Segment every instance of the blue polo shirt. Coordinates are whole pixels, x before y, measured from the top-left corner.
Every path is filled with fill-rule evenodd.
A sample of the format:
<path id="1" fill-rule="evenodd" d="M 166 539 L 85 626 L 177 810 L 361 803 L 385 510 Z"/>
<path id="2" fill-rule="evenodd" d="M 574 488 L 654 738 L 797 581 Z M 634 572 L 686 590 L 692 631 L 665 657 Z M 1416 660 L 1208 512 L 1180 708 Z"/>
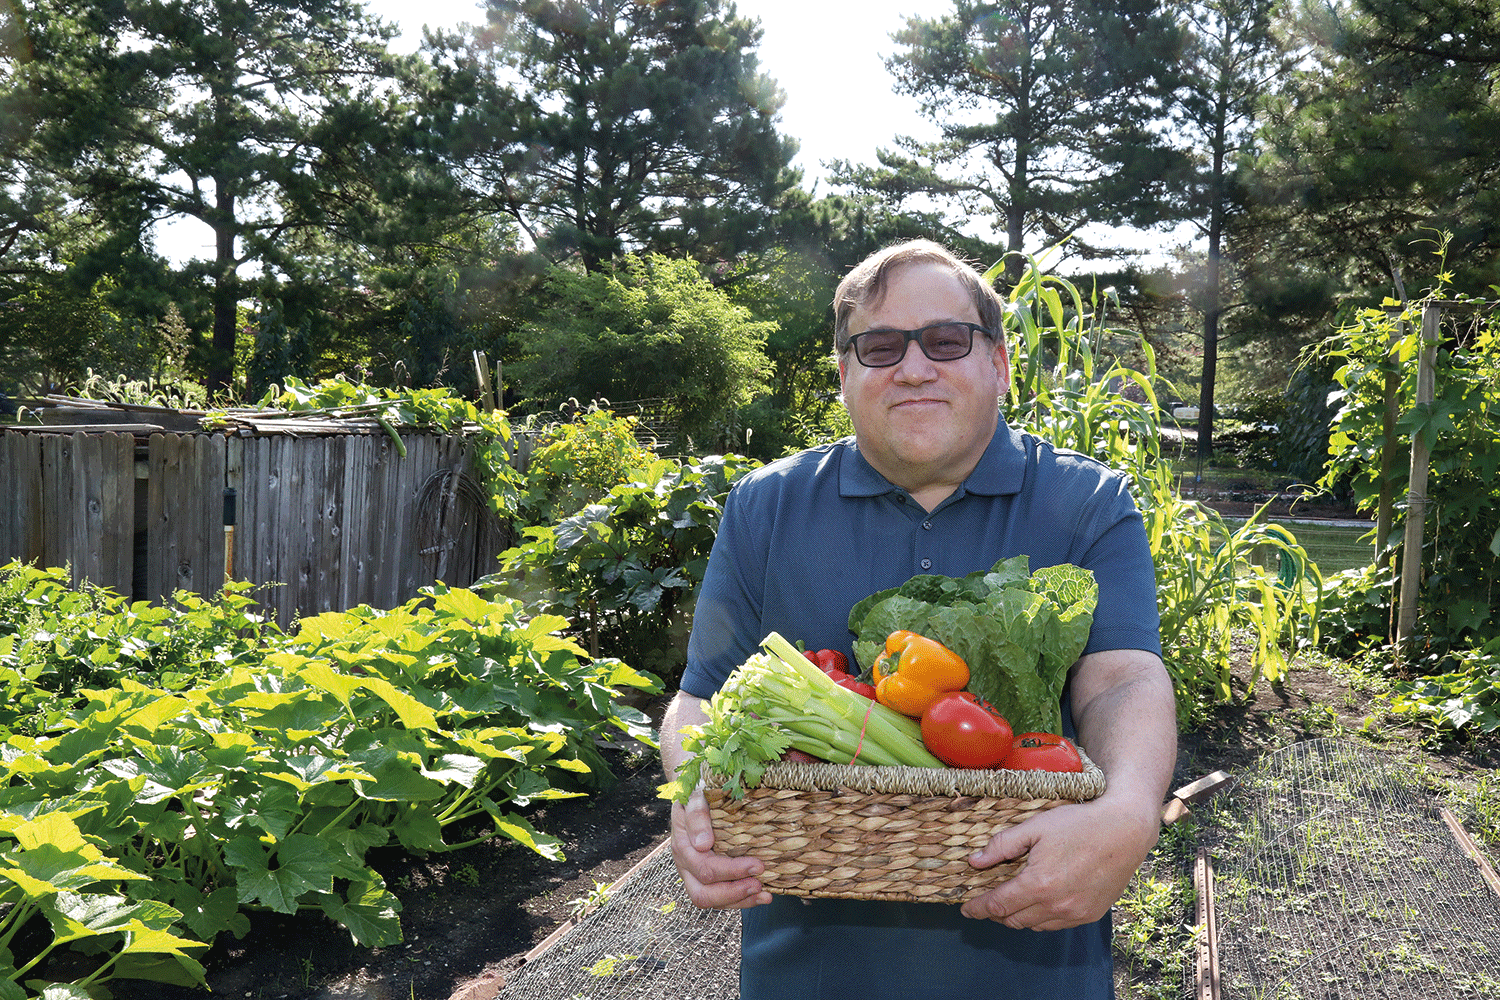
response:
<path id="1" fill-rule="evenodd" d="M 1160 650 L 1154 573 L 1142 522 L 1123 477 L 1098 462 L 1001 424 L 971 476 L 931 513 L 877 473 L 849 439 L 774 462 L 743 478 L 730 493 L 697 603 L 682 690 L 708 699 L 772 629 L 808 648 L 836 648 L 853 655 L 848 613 L 858 600 L 923 573 L 959 576 L 990 568 L 997 560 L 1025 553 L 1032 569 L 1069 562 L 1095 571 L 1099 600 L 1086 653 L 1111 649 Z M 1015 931 L 995 922 L 965 919 L 956 905 L 778 897 L 742 914 L 741 1000 L 975 996 L 1105 998 L 1113 995 L 1108 919 L 1060 932 Z M 1063 698 L 1064 731 L 1074 731 L 1065 691 Z"/>

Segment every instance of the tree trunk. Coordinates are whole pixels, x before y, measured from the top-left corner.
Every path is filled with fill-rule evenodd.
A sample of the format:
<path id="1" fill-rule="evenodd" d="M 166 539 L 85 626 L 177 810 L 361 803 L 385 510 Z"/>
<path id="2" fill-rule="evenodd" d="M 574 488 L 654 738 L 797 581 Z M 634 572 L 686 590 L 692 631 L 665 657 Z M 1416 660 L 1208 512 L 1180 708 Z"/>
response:
<path id="1" fill-rule="evenodd" d="M 1221 283 L 1221 260 L 1224 223 L 1225 180 L 1224 171 L 1227 107 L 1221 94 L 1213 140 L 1213 161 L 1210 189 L 1208 249 L 1204 281 L 1204 309 L 1203 350 L 1197 434 L 1197 456 L 1200 463 L 1206 462 L 1212 453 L 1215 394 L 1220 319 L 1222 312 Z"/>
<path id="2" fill-rule="evenodd" d="M 207 389 L 210 399 L 219 399 L 228 395 L 233 385 L 234 376 L 238 294 L 237 270 L 233 222 L 235 209 L 235 199 L 226 182 L 216 180 L 216 218 L 214 227 L 216 236 L 215 273 L 213 295 L 212 351 L 207 373 Z"/>

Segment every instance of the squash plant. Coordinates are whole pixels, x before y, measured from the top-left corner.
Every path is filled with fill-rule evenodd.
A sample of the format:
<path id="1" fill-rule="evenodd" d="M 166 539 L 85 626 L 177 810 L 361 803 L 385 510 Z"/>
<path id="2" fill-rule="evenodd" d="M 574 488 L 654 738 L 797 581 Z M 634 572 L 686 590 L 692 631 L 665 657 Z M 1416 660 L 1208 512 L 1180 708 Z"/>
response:
<path id="1" fill-rule="evenodd" d="M 261 645 L 228 653 L 215 674 L 168 689 L 101 640 L 91 656 L 100 685 L 48 692 L 43 659 L 21 660 L 17 652 L 47 646 L 60 623 L 49 615 L 57 579 L 32 575 L 29 588 L 0 588 L 0 681 L 23 706 L 0 745 L 0 932 L 0 1000 L 32 996 L 83 997 L 112 977 L 203 983 L 198 957 L 219 933 L 246 931 L 245 909 L 321 910 L 367 947 L 400 941 L 399 901 L 366 859 L 371 848 L 393 843 L 413 852 L 446 851 L 499 835 L 556 858 L 561 845 L 529 821 L 525 806 L 579 794 L 608 775 L 595 743 L 609 732 L 650 740 L 647 719 L 617 702 L 621 689 L 657 690 L 658 682 L 614 660 L 587 658 L 573 641 L 559 635 L 562 618 L 521 616 L 518 605 L 439 585 L 393 612 L 362 608 L 306 619 L 293 637 L 272 631 Z M 62 947 L 85 953 L 92 971 L 68 983 L 49 982 L 47 958 Z M 94 626 L 97 636 L 130 635 L 102 620 Z M 0 572 L 0 584 L 28 574 L 13 565 Z M 17 609 L 17 589 L 35 602 Z"/>

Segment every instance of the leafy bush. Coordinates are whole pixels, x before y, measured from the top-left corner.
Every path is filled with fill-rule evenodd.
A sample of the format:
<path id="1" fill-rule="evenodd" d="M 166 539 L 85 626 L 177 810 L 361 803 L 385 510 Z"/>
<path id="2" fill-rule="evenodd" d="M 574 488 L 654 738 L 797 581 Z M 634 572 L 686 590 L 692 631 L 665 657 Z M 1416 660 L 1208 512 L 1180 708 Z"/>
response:
<path id="1" fill-rule="evenodd" d="M 1375 563 L 1334 574 L 1326 581 L 1324 610 L 1319 620 L 1320 638 L 1324 649 L 1331 654 L 1346 658 L 1355 656 L 1367 649 L 1388 642 L 1392 629 L 1392 599 L 1398 580 L 1393 565 Z"/>
<path id="2" fill-rule="evenodd" d="M 550 269 L 543 290 L 541 312 L 516 332 L 519 358 L 506 366 L 510 377 L 534 407 L 550 408 L 570 398 L 585 402 L 598 399 L 660 399 L 679 426 L 678 450 L 687 451 L 687 441 L 708 442 L 728 414 L 763 390 L 767 362 L 762 348 L 771 324 L 753 321 L 748 310 L 734 304 L 702 275 L 692 261 L 651 255 L 627 258 L 613 273 L 581 273 L 560 265 Z"/>
<path id="3" fill-rule="evenodd" d="M 72 589 L 67 569 L 39 569 L 16 561 L 0 567 L 0 667 L 9 668 L 44 690 L 66 697 L 83 687 L 114 684 L 126 678 L 144 685 L 180 689 L 220 675 L 228 665 L 257 650 L 262 639 L 280 634 L 277 627 L 249 611 L 255 602 L 247 594 L 250 584 L 230 584 L 223 592 L 208 599 L 180 590 L 164 605 L 130 601 L 109 590 L 86 584 Z M 10 731 L 20 726 L 14 701 L 0 708 L 0 724 Z"/>
<path id="4" fill-rule="evenodd" d="M 526 606 L 568 618 L 591 652 L 606 650 L 673 683 L 684 667 L 690 615 L 730 486 L 758 463 L 731 455 L 707 457 L 694 466 L 662 458 L 637 471 L 630 481 L 614 487 L 598 502 L 555 524 L 526 527 L 520 544 L 501 554 L 501 573 L 475 583 L 476 589 L 493 589 L 522 601 Z"/>
<path id="5" fill-rule="evenodd" d="M 201 619 L 198 649 L 230 652 L 218 671 L 172 689 L 142 682 L 141 619 L 99 592 L 92 595 L 88 676 L 46 669 L 51 653 L 31 657 L 64 631 L 77 644 L 84 631 L 59 620 L 78 611 L 58 590 L 58 572 L 11 568 L 0 601 L 0 682 L 7 686 L 8 720 L 28 723 L 4 734 L 0 756 L 0 998 L 25 998 L 22 981 L 52 998 L 84 998 L 110 978 L 131 977 L 203 985 L 203 970 L 196 957 L 221 932 L 245 933 L 244 909 L 322 910 L 368 947 L 400 941 L 399 902 L 365 858 L 371 849 L 393 842 L 412 852 L 447 851 L 492 836 L 506 837 L 552 858 L 561 847 L 516 809 L 570 795 L 608 776 L 594 742 L 608 731 L 650 740 L 647 718 L 617 702 L 621 689 L 659 690 L 659 683 L 615 660 L 587 658 L 575 643 L 557 634 L 564 619 L 522 615 L 518 605 L 438 586 L 394 612 L 362 608 L 305 619 L 294 637 L 265 629 L 259 649 L 243 648 L 234 599 L 220 615 L 181 601 L 154 628 Z M 63 946 L 83 952 L 92 970 L 69 985 L 36 981 L 46 957 Z M 468 840 L 450 844 L 447 830 L 464 830 Z"/>
<path id="6" fill-rule="evenodd" d="M 1396 681 L 1391 699 L 1393 713 L 1413 716 L 1437 728 L 1450 726 L 1453 730 L 1492 733 L 1500 728 L 1500 637 L 1477 649 L 1458 650 L 1443 656 L 1440 662 L 1450 665 L 1450 670 L 1407 681 Z"/>
<path id="7" fill-rule="evenodd" d="M 1276 443 L 1278 467 L 1284 469 L 1291 480 L 1300 483 L 1313 483 L 1322 478 L 1329 455 L 1328 445 L 1331 422 L 1335 411 L 1330 402 L 1340 395 L 1326 363 L 1310 359 L 1299 366 L 1288 387 L 1285 412 L 1278 424 Z M 1337 483 L 1331 487 L 1336 496 L 1348 496 L 1347 484 Z"/>
<path id="8" fill-rule="evenodd" d="M 653 459 L 651 453 L 639 444 L 635 436 L 636 420 L 632 417 L 619 418 L 608 410 L 591 405 L 575 421 L 550 424 L 535 432 L 535 443 L 525 466 L 525 488 L 521 498 L 521 514 L 528 525 L 548 524 L 579 511 L 602 498 L 613 487 L 629 480 L 634 470 L 644 467 Z"/>
<path id="9" fill-rule="evenodd" d="M 1493 318 L 1464 330 L 1463 342 L 1446 339 L 1436 354 L 1436 396 L 1431 404 L 1416 405 L 1417 356 L 1420 349 L 1421 303 L 1417 301 L 1406 315 L 1404 332 L 1384 309 L 1365 309 L 1337 331 L 1323 349 L 1343 362 L 1335 377 L 1345 391 L 1330 440 L 1332 456 L 1323 484 L 1331 486 L 1347 478 L 1361 509 L 1374 509 L 1380 496 L 1386 375 L 1397 376 L 1398 430 L 1404 442 L 1419 434 L 1431 449 L 1422 556 L 1421 630 L 1433 644 L 1462 648 L 1500 635 L 1500 615 L 1495 614 L 1493 596 L 1500 583 L 1500 427 L 1493 393 L 1500 382 L 1500 339 Z M 1403 459 L 1392 464 L 1390 485 L 1395 496 L 1403 496 L 1410 464 Z M 1410 510 L 1398 503 L 1396 517 L 1403 523 Z"/>

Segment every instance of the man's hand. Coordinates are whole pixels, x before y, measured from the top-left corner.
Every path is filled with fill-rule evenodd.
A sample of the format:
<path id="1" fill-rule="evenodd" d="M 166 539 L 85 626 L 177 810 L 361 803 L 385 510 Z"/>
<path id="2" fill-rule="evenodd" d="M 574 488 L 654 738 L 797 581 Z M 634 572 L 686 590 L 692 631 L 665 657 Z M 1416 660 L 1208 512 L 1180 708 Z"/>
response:
<path id="1" fill-rule="evenodd" d="M 689 897 L 695 905 L 704 908 L 742 908 L 769 903 L 772 895 L 765 891 L 757 877 L 765 870 L 763 864 L 753 857 L 729 858 L 713 852 L 714 836 L 711 816 L 703 791 L 699 789 L 694 792 L 686 805 L 673 802 L 671 821 L 671 847 L 675 863 L 684 880 Z M 668 777 L 675 777 L 686 756 L 681 748 L 681 729 L 686 726 L 700 724 L 707 719 L 702 700 L 680 691 L 666 712 L 662 725 L 661 745 L 664 768 Z"/>
<path id="2" fill-rule="evenodd" d="M 673 803 L 671 823 L 671 845 L 675 863 L 684 880 L 689 897 L 695 905 L 704 908 L 742 908 L 769 903 L 772 895 L 764 890 L 757 877 L 764 869 L 763 863 L 753 857 L 729 858 L 713 852 L 714 837 L 710 813 L 702 789 L 694 792 L 687 805 Z"/>
<path id="3" fill-rule="evenodd" d="M 1135 870 L 1151 851 L 1159 835 L 1161 809 L 1176 758 L 1175 706 L 1170 678 L 1157 655 L 1137 650 L 1110 650 L 1086 655 L 1072 668 L 1070 702 L 1081 746 L 1106 774 L 1106 792 L 1091 802 L 1058 806 L 997 834 L 970 861 L 982 868 L 1029 853 L 1027 864 L 1014 878 L 964 904 L 961 911 L 968 917 L 996 919 L 1012 927 L 1054 931 L 1100 919 L 1125 890 Z"/>
<path id="4" fill-rule="evenodd" d="M 1091 802 L 1058 806 L 994 835 L 984 849 L 971 856 L 971 864 L 982 869 L 1029 853 L 1025 866 L 1015 877 L 962 905 L 962 913 L 969 918 L 996 920 L 1016 929 L 1057 930 L 1093 922 L 1107 913 L 1156 842 L 1159 829 L 1159 808 L 1143 815 L 1127 803 L 1113 801 L 1107 795 Z"/>

